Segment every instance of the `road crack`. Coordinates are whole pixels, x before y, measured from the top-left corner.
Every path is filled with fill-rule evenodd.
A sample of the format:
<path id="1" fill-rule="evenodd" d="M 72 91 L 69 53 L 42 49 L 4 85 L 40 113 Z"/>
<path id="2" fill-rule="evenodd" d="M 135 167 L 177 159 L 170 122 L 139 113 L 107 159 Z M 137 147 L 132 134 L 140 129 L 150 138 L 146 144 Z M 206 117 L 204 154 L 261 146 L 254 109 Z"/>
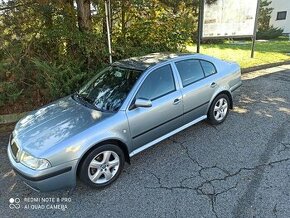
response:
<path id="1" fill-rule="evenodd" d="M 251 169 L 254 169 L 254 173 L 251 180 L 248 184 L 246 189 L 244 193 L 239 200 L 233 211 L 233 217 L 249 217 L 253 215 L 252 206 L 255 200 L 257 192 L 264 176 L 265 170 L 268 166 L 272 167 L 276 164 L 280 164 L 286 162 L 290 160 L 290 158 L 286 158 L 274 161 L 270 161 L 274 151 L 280 141 L 284 139 L 288 130 L 285 125 L 289 122 L 288 118 L 284 123 L 281 124 L 271 136 L 269 141 L 267 143 L 263 152 L 260 156 L 258 163 L 260 163 L 255 167 Z"/>
<path id="2" fill-rule="evenodd" d="M 290 143 L 286 143 L 280 142 L 280 144 L 284 147 L 282 149 L 278 151 L 279 156 L 282 152 L 283 152 L 290 149 Z"/>
<path id="3" fill-rule="evenodd" d="M 266 167 L 273 167 L 274 165 L 289 161 L 290 158 L 281 159 L 279 160 L 271 161 L 264 163 L 251 167 L 244 167 L 240 168 L 234 172 L 231 172 L 217 165 L 211 166 L 204 166 L 191 156 L 188 147 L 184 144 L 188 141 L 181 142 L 171 139 L 172 142 L 180 145 L 185 152 L 188 159 L 193 163 L 199 167 L 198 176 L 204 180 L 196 187 L 190 187 L 185 185 L 184 183 L 189 180 L 196 179 L 197 176 L 193 176 L 187 177 L 181 180 L 178 185 L 174 186 L 167 186 L 162 183 L 161 178 L 152 172 L 149 173 L 157 180 L 158 185 L 153 187 L 147 186 L 144 188 L 149 189 L 161 189 L 171 191 L 177 190 L 178 191 L 183 190 L 194 191 L 198 195 L 204 196 L 208 198 L 211 206 L 212 213 L 218 218 L 218 215 L 216 209 L 216 201 L 218 196 L 226 193 L 232 190 L 236 190 L 240 182 L 237 182 L 233 185 L 219 192 L 216 192 L 216 187 L 212 184 L 217 181 L 225 181 L 229 179 L 237 176 L 243 172 L 261 170 L 263 171 Z M 224 176 L 218 178 L 208 179 L 202 173 L 212 169 L 217 169 L 224 173 Z M 205 191 L 206 187 L 210 187 L 211 191 Z M 284 149 L 289 149 L 288 144 L 284 144 L 286 148 Z"/>

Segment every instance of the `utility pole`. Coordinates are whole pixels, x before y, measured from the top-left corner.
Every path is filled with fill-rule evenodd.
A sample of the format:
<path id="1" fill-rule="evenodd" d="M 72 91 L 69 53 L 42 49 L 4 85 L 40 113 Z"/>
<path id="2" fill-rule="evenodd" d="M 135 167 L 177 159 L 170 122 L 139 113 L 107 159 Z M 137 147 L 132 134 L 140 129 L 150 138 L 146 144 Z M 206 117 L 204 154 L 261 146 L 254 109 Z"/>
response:
<path id="1" fill-rule="evenodd" d="M 199 0 L 199 9 L 198 22 L 198 26 L 197 41 L 197 53 L 200 53 L 200 49 L 202 34 L 203 19 L 204 1 L 205 0 Z"/>
<path id="2" fill-rule="evenodd" d="M 109 56 L 109 61 L 111 65 L 113 61 L 112 60 L 112 55 L 111 40 L 111 36 L 110 21 L 109 17 L 110 13 L 110 2 L 107 0 L 105 0 L 105 9 L 106 19 L 107 35 L 108 44 Z"/>
<path id="3" fill-rule="evenodd" d="M 252 43 L 251 54 L 251 58 L 255 58 L 254 57 L 255 46 L 256 38 L 258 23 L 259 12 L 260 4 L 260 0 L 257 1 L 257 6 L 255 19 L 254 30 L 252 38 Z"/>

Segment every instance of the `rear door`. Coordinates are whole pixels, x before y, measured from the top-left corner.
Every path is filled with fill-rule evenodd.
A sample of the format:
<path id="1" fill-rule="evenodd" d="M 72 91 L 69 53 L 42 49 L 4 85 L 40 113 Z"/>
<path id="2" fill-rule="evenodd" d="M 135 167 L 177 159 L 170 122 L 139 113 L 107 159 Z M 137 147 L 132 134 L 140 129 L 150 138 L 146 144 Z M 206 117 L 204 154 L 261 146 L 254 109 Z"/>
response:
<path id="1" fill-rule="evenodd" d="M 202 60 L 194 59 L 188 59 L 184 60 L 175 62 L 175 66 L 180 76 L 180 82 L 182 86 L 181 92 L 182 90 L 184 109 L 184 124 L 188 123 L 202 116 L 207 114 L 207 109 L 209 105 L 211 98 L 218 86 L 217 82 L 215 80 L 216 69 L 214 65 L 210 62 Z"/>
<path id="2" fill-rule="evenodd" d="M 171 65 L 168 64 L 152 71 L 146 78 L 136 94 L 135 99 L 139 98 L 144 99 L 149 99 L 152 103 L 152 107 L 141 107 L 135 108 L 134 106 L 127 110 L 127 115 L 133 143 L 135 149 L 152 141 L 174 130 L 182 125 L 182 116 L 183 112 L 182 95 L 180 89 L 177 88 L 177 78 L 173 73 Z"/>

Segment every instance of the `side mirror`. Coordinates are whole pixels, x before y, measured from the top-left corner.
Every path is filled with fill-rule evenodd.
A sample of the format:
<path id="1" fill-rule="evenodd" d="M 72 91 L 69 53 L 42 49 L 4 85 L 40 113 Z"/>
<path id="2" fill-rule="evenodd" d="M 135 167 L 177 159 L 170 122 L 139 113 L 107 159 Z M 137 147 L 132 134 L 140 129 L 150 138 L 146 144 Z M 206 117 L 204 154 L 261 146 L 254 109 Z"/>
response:
<path id="1" fill-rule="evenodd" d="M 135 107 L 151 107 L 152 105 L 152 104 L 151 100 L 139 98 L 135 100 Z"/>

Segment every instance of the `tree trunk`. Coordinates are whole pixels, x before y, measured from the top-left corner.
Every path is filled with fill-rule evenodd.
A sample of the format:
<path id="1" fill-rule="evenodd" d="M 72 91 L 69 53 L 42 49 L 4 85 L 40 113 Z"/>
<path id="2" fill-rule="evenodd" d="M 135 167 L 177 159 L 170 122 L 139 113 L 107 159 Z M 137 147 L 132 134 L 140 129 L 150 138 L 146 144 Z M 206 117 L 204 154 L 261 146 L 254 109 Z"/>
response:
<path id="1" fill-rule="evenodd" d="M 125 0 L 122 0 L 121 7 L 121 24 L 122 40 L 124 44 L 126 40 L 126 23 L 125 19 L 126 13 Z"/>
<path id="2" fill-rule="evenodd" d="M 64 19 L 64 21 L 66 25 L 68 30 L 73 33 L 76 31 L 77 31 L 77 27 L 76 12 L 74 5 L 74 0 L 65 0 L 60 4 L 62 4 Z M 67 53 L 75 58 L 76 58 L 79 56 L 78 51 L 79 53 L 78 45 L 72 38 L 69 34 L 66 40 L 67 44 Z"/>
<path id="3" fill-rule="evenodd" d="M 90 31 L 91 29 L 92 24 L 91 23 L 91 7 L 90 9 L 91 1 L 89 0 L 76 0 L 77 6 L 78 23 L 79 29 L 82 32 Z"/>
<path id="4" fill-rule="evenodd" d="M 74 1 L 72 0 L 65 0 L 63 4 L 64 17 L 66 24 L 67 24 L 70 31 L 73 31 L 76 26 L 76 15 L 74 5 Z"/>

